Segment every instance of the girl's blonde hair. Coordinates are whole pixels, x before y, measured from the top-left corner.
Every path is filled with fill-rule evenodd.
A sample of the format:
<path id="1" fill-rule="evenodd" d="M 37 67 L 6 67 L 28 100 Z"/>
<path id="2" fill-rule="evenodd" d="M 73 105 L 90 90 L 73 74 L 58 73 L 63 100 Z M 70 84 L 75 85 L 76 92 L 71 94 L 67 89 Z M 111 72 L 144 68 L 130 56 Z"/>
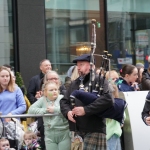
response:
<path id="1" fill-rule="evenodd" d="M 26 136 L 31 137 L 29 138 L 36 139 L 37 137 L 37 135 L 32 131 L 26 131 L 24 134 L 23 138 L 25 139 Z"/>
<path id="2" fill-rule="evenodd" d="M 8 141 L 9 143 L 9 140 L 5 138 L 1 138 L 0 140 L 0 144 L 2 142 Z"/>
<path id="3" fill-rule="evenodd" d="M 119 93 L 117 85 L 115 84 L 109 83 L 112 84 L 113 89 L 114 89 L 112 93 L 114 98 L 119 98 Z"/>
<path id="4" fill-rule="evenodd" d="M 56 86 L 59 92 L 59 85 L 58 85 L 53 81 L 48 82 L 48 80 L 45 84 L 44 82 L 42 89 L 44 93 L 44 96 L 46 96 L 45 92 L 46 92 L 48 84 L 49 85 L 56 85 Z"/>
<path id="5" fill-rule="evenodd" d="M 112 93 L 114 98 L 119 98 L 119 93 L 117 85 L 114 83 L 110 77 L 112 76 L 112 73 L 116 78 L 120 78 L 119 77 L 118 73 L 114 70 L 110 70 L 112 71 L 108 71 L 106 74 L 106 78 L 108 81 L 110 86 L 113 88 Z"/>
<path id="6" fill-rule="evenodd" d="M 15 84 L 13 83 L 13 79 L 11 73 L 8 68 L 7 68 L 3 66 L 0 67 L 0 72 L 2 72 L 4 70 L 8 71 L 10 77 L 10 81 L 9 81 L 7 86 L 6 89 L 7 90 L 10 92 L 14 92 L 15 90 Z M 3 89 L 0 83 L 0 93 L 3 92 Z"/>
<path id="7" fill-rule="evenodd" d="M 110 70 L 112 71 L 107 71 L 106 75 L 106 79 L 109 80 L 109 79 L 111 75 L 111 74 L 115 74 L 118 79 L 119 77 L 118 73 L 114 70 Z"/>

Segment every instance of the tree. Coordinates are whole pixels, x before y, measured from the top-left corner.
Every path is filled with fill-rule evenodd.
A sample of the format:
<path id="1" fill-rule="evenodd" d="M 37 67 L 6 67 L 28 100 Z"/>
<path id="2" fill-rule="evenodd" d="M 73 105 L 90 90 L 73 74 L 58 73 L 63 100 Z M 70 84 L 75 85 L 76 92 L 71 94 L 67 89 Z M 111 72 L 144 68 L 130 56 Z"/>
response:
<path id="1" fill-rule="evenodd" d="M 26 87 L 25 87 L 23 79 L 20 72 L 16 72 L 16 83 L 21 89 L 24 95 L 26 95 L 27 91 L 26 92 Z"/>

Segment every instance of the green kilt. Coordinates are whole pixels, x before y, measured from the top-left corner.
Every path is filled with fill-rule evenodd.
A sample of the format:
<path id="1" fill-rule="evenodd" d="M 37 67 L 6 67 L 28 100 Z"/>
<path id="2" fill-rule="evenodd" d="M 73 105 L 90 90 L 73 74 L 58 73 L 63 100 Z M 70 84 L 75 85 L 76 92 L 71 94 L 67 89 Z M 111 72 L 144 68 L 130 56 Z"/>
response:
<path id="1" fill-rule="evenodd" d="M 84 145 L 83 150 L 107 150 L 106 145 L 106 135 L 102 133 L 87 133 L 84 137 Z"/>

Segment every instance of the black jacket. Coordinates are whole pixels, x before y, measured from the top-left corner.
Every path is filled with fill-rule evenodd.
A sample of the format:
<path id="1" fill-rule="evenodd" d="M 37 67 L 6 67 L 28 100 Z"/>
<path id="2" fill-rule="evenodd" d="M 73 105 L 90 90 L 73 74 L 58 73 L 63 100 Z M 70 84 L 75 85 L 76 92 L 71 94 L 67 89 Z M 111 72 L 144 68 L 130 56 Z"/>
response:
<path id="1" fill-rule="evenodd" d="M 41 80 L 44 76 L 44 75 L 41 71 L 41 73 L 35 76 L 33 76 L 29 82 L 29 85 L 27 91 L 27 97 L 29 100 L 31 104 L 32 104 L 38 100 L 35 98 L 36 92 L 41 90 L 40 86 L 41 82 Z"/>
<path id="2" fill-rule="evenodd" d="M 147 69 L 144 69 L 144 70 L 142 74 L 142 78 L 141 83 L 142 91 L 149 90 L 150 90 L 150 74 L 149 74 Z"/>
<path id="3" fill-rule="evenodd" d="M 113 100 L 111 94 L 109 93 L 107 81 L 105 81 L 104 86 L 104 94 L 97 99 L 92 103 L 86 106 L 82 105 L 84 104 L 80 102 L 82 101 L 76 100 L 76 106 L 84 106 L 85 113 L 86 113 L 85 115 L 80 117 L 76 117 L 76 128 L 75 125 L 73 122 L 69 121 L 69 126 L 71 131 L 75 131 L 76 130 L 82 132 L 93 132 L 106 133 L 106 129 L 105 120 L 104 118 L 101 118 L 96 115 L 97 113 L 105 110 L 113 105 Z M 69 97 L 71 93 L 75 90 L 79 89 L 80 82 L 79 78 L 77 79 L 71 83 L 70 87 L 66 92 L 65 96 L 60 100 L 60 108 L 63 115 L 67 118 L 67 114 L 71 109 L 70 101 Z M 90 75 L 88 73 L 84 79 L 83 83 L 86 88 L 89 84 L 89 79 Z M 95 81 L 93 84 L 93 86 L 95 86 L 96 80 Z"/>
<path id="4" fill-rule="evenodd" d="M 143 120 L 146 125 L 145 118 L 149 116 L 150 116 L 149 111 L 150 113 L 150 93 L 149 91 L 146 97 L 146 99 L 142 113 L 141 112 L 142 118 Z"/>

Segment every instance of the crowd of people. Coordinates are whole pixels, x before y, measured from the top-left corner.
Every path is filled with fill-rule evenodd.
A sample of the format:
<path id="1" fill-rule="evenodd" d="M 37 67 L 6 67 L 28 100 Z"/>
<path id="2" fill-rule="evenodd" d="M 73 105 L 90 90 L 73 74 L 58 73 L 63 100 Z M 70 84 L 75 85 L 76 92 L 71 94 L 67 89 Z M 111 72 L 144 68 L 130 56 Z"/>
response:
<path id="1" fill-rule="evenodd" d="M 114 106 L 114 99 L 119 99 L 119 92 L 150 90 L 150 74 L 149 69 L 145 69 L 143 64 L 139 63 L 135 65 L 125 64 L 119 72 L 112 70 L 105 72 L 101 71 L 100 69 L 96 70 L 94 64 L 91 67 L 89 54 L 84 54 L 74 59 L 73 62 L 75 65 L 69 68 L 63 85 L 61 81 L 59 74 L 52 69 L 51 62 L 47 59 L 42 60 L 39 65 L 40 73 L 32 77 L 27 88 L 27 97 L 31 104 L 28 110 L 28 114 L 40 114 L 42 115 L 50 113 L 54 114 L 59 113 L 58 115 L 47 117 L 34 117 L 37 124 L 38 135 L 33 132 L 28 130 L 24 132 L 21 150 L 40 150 L 38 149 L 47 150 L 73 150 L 71 144 L 73 139 L 72 135 L 80 137 L 81 143 L 84 142 L 82 149 L 85 150 L 122 150 L 123 145 L 121 141 L 122 131 L 123 125 L 115 119 L 105 118 L 102 116 L 97 115 Z M 22 90 L 15 84 L 15 75 L 10 66 L 8 65 L 4 65 L 0 67 L 0 112 L 4 115 L 14 115 L 23 114 L 27 109 Z M 87 105 L 83 103 L 78 99 L 75 101 L 71 101 L 70 95 L 76 90 L 84 89 L 85 91 L 89 91 L 89 84 L 91 81 L 91 75 L 90 70 L 93 70 L 95 77 L 91 84 L 91 85 L 94 90 L 97 86 L 97 81 L 103 83 L 101 96 L 98 96 L 94 101 Z M 145 104 L 141 113 L 143 121 L 146 125 L 150 125 L 150 119 L 149 115 L 150 107 L 150 93 L 148 93 Z M 0 140 L 0 150 L 17 148 L 15 147 L 16 141 L 10 139 L 5 135 Z M 8 123 L 12 118 L 6 118 L 1 121 Z M 123 109 L 124 116 L 123 119 L 125 119 L 126 114 Z M 79 143 L 77 148 L 80 149 Z"/>

